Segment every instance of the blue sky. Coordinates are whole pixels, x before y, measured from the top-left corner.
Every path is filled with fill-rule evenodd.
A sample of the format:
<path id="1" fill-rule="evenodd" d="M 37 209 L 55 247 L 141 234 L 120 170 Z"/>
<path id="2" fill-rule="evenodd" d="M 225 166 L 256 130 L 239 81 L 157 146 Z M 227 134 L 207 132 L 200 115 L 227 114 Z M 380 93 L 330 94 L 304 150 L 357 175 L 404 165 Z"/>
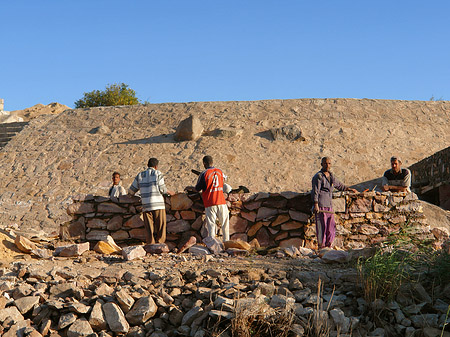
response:
<path id="1" fill-rule="evenodd" d="M 169 0 L 163 1 L 137 0 L 17 1 L 0 0 L 0 98 L 5 98 L 5 110 L 21 109 L 40 103 L 58 102 L 70 106 L 86 92 L 104 88 L 107 84 L 124 82 L 136 91 L 138 98 L 154 103 L 171 102 L 343 97 L 352 98 L 402 99 L 409 100 L 450 99 L 450 1 L 319 1 L 283 0 L 273 1 Z"/>

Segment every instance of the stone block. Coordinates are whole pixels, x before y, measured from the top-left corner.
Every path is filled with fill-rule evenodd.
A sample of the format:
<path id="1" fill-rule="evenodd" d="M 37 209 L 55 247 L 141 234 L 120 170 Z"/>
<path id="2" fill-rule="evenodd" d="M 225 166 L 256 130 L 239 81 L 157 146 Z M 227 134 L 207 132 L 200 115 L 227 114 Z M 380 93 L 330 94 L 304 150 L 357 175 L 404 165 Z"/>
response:
<path id="1" fill-rule="evenodd" d="M 119 203 L 124 204 L 135 204 L 140 203 L 141 200 L 140 197 L 136 196 L 129 195 L 127 194 L 128 195 L 123 195 L 119 196 Z"/>
<path id="2" fill-rule="evenodd" d="M 72 204 L 70 204 L 67 208 L 67 214 L 71 215 L 78 214 L 83 214 L 95 212 L 94 204 L 90 203 L 82 202 L 76 202 Z"/>
<path id="3" fill-rule="evenodd" d="M 109 302 L 102 305 L 103 313 L 104 311 L 105 318 L 111 331 L 122 334 L 129 332 L 129 325 L 122 310 L 116 303 Z"/>
<path id="4" fill-rule="evenodd" d="M 167 223 L 167 232 L 170 233 L 180 233 L 185 232 L 191 229 L 190 223 L 185 220 L 181 219 L 179 220 L 178 220 Z"/>
<path id="5" fill-rule="evenodd" d="M 93 329 L 97 331 L 106 330 L 107 328 L 107 323 L 105 317 L 103 313 L 102 306 L 104 303 L 102 300 L 98 299 L 95 303 L 91 311 L 89 318 L 89 323 Z"/>
<path id="6" fill-rule="evenodd" d="M 195 220 L 196 218 L 196 213 L 192 211 L 181 211 L 180 213 L 181 219 L 186 220 Z"/>
<path id="7" fill-rule="evenodd" d="M 133 228 L 137 228 L 144 227 L 144 225 L 143 214 L 138 214 L 133 216 L 124 223 L 125 228 L 126 227 Z"/>
<path id="8" fill-rule="evenodd" d="M 238 216 L 231 216 L 229 220 L 229 226 L 230 234 L 237 233 L 243 233 L 247 232 L 248 221 Z"/>
<path id="9" fill-rule="evenodd" d="M 134 228 L 128 232 L 131 238 L 136 239 L 143 241 L 146 241 L 146 232 L 145 228 Z"/>
<path id="10" fill-rule="evenodd" d="M 193 204 L 193 201 L 184 193 L 178 193 L 170 197 L 171 203 L 171 210 L 189 210 Z"/>
<path id="11" fill-rule="evenodd" d="M 256 223 L 252 226 L 250 228 L 247 233 L 247 235 L 251 237 L 252 236 L 254 236 L 263 225 L 263 222 L 258 222 Z"/>
<path id="12" fill-rule="evenodd" d="M 290 220 L 290 216 L 287 214 L 279 214 L 276 219 L 270 224 L 271 227 L 275 227 Z"/>
<path id="13" fill-rule="evenodd" d="M 261 246 L 263 247 L 272 246 L 274 243 L 273 239 L 272 241 L 269 234 L 266 228 L 264 227 L 257 232 L 256 238 Z"/>
<path id="14" fill-rule="evenodd" d="M 240 240 L 246 242 L 248 241 L 248 235 L 244 233 L 235 233 L 230 236 L 231 240 Z"/>
<path id="15" fill-rule="evenodd" d="M 187 141 L 196 140 L 201 137 L 203 131 L 203 127 L 200 120 L 197 116 L 192 115 L 180 122 L 174 135 L 174 140 L 179 142 L 180 141 Z"/>
<path id="16" fill-rule="evenodd" d="M 144 257 L 146 255 L 146 251 L 144 250 L 143 246 L 127 246 L 129 247 L 124 247 L 122 250 L 122 255 L 124 258 L 124 259 L 128 261 Z"/>
<path id="17" fill-rule="evenodd" d="M 254 222 L 256 219 L 257 214 L 254 212 L 242 212 L 241 211 L 240 216 L 243 218 L 251 222 Z"/>
<path id="18" fill-rule="evenodd" d="M 122 207 L 117 204 L 109 202 L 104 202 L 106 203 L 102 203 L 97 206 L 97 212 L 100 213 L 118 213 L 122 214 L 127 213 L 127 209 Z"/>
<path id="19" fill-rule="evenodd" d="M 90 219 L 87 223 L 86 227 L 90 228 L 99 229 L 105 229 L 107 228 L 107 224 L 104 220 L 95 218 L 94 219 Z"/>
<path id="20" fill-rule="evenodd" d="M 128 232 L 123 230 L 121 230 L 111 233 L 111 235 L 115 241 L 121 241 L 129 239 L 130 237 Z"/>
<path id="21" fill-rule="evenodd" d="M 146 296 L 138 299 L 134 304 L 131 310 L 126 314 L 126 318 L 129 323 L 133 325 L 141 325 L 156 314 L 158 308 L 151 296 Z"/>
<path id="22" fill-rule="evenodd" d="M 308 214 L 296 211 L 290 210 L 289 209 L 289 214 L 291 218 L 292 219 L 296 221 L 303 222 L 305 223 L 308 222 L 309 216 Z"/>
<path id="23" fill-rule="evenodd" d="M 233 248 L 246 250 L 250 250 L 251 248 L 250 244 L 244 241 L 240 240 L 231 240 L 224 242 L 225 249 Z"/>
<path id="24" fill-rule="evenodd" d="M 123 221 L 123 217 L 120 215 L 116 215 L 110 219 L 107 223 L 107 228 L 108 230 L 113 231 L 119 230 L 122 226 Z"/>
<path id="25" fill-rule="evenodd" d="M 147 253 L 152 254 L 159 254 L 168 253 L 169 251 L 167 244 L 163 243 L 157 243 L 155 244 L 148 244 L 144 246 L 144 249 Z"/>
<path id="26" fill-rule="evenodd" d="M 32 250 L 34 250 L 37 248 L 35 244 L 32 241 L 21 235 L 17 235 L 14 241 L 17 248 L 21 251 L 25 253 L 30 254 Z"/>
<path id="27" fill-rule="evenodd" d="M 259 220 L 268 219 L 277 215 L 278 213 L 278 209 L 265 207 L 260 207 L 262 208 L 259 208 L 257 213 L 256 220 Z"/>
<path id="28" fill-rule="evenodd" d="M 299 229 L 303 227 L 305 225 L 299 222 L 294 221 L 290 221 L 281 225 L 281 229 L 284 231 L 290 231 L 295 229 Z"/>
<path id="29" fill-rule="evenodd" d="M 365 198 L 355 198 L 357 199 L 353 199 L 351 204 L 349 207 L 349 212 L 354 213 L 366 213 L 372 211 L 372 198 L 369 199 Z"/>
<path id="30" fill-rule="evenodd" d="M 203 241 L 209 250 L 213 252 L 215 254 L 219 254 L 224 251 L 224 245 L 222 241 L 217 238 L 213 238 L 208 236 L 209 237 L 204 238 Z"/>
<path id="31" fill-rule="evenodd" d="M 263 202 L 262 205 L 264 207 L 274 208 L 281 209 L 285 208 L 287 204 L 287 200 L 284 198 L 276 198 L 278 199 L 273 198 L 269 198 L 269 199 Z"/>
<path id="32" fill-rule="evenodd" d="M 85 243 L 76 244 L 59 247 L 56 247 L 55 252 L 56 256 L 70 257 L 79 256 L 83 254 L 84 252 L 89 251 L 89 242 L 85 242 Z"/>
<path id="33" fill-rule="evenodd" d="M 298 248 L 303 246 L 304 244 L 304 240 L 300 238 L 291 238 L 284 240 L 279 243 L 279 247 L 282 248 L 286 248 L 292 246 Z"/>
<path id="34" fill-rule="evenodd" d="M 357 232 L 361 234 L 368 235 L 375 235 L 379 233 L 379 229 L 377 227 L 369 225 L 360 225 L 362 226 L 358 226 Z"/>
<path id="35" fill-rule="evenodd" d="M 339 197 L 341 198 L 336 198 L 332 200 L 333 210 L 337 213 L 345 213 L 346 211 L 346 198 L 344 197 Z"/>
<path id="36" fill-rule="evenodd" d="M 97 241 L 106 240 L 107 236 L 109 235 L 109 231 L 105 230 L 91 230 L 90 232 L 86 234 L 86 239 L 89 241 Z"/>
<path id="37" fill-rule="evenodd" d="M 197 217 L 195 221 L 192 223 L 191 227 L 192 229 L 197 231 L 201 229 L 203 224 L 204 219 L 204 215 L 200 215 L 202 216 Z"/>
<path id="38" fill-rule="evenodd" d="M 192 254 L 196 256 L 207 255 L 211 254 L 211 253 L 206 247 L 194 245 L 195 246 L 190 247 L 188 251 Z"/>

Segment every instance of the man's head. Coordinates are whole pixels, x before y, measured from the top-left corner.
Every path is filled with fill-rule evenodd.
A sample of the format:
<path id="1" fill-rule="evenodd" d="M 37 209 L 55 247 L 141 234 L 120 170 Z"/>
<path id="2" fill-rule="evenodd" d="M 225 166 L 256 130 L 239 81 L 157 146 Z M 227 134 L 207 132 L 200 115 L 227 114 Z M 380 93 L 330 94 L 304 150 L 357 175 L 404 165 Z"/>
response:
<path id="1" fill-rule="evenodd" d="M 321 161 L 322 170 L 325 172 L 326 172 L 330 171 L 331 165 L 331 159 L 328 157 L 323 157 Z"/>
<path id="2" fill-rule="evenodd" d="M 116 172 L 115 171 L 112 175 L 113 186 L 114 185 L 118 185 L 120 181 L 120 173 Z"/>
<path id="3" fill-rule="evenodd" d="M 394 156 L 392 156 L 390 162 L 391 160 L 391 167 L 393 171 L 397 173 L 401 171 L 401 167 L 402 161 L 400 157 Z"/>
<path id="4" fill-rule="evenodd" d="M 206 169 L 210 167 L 212 167 L 213 163 L 213 158 L 210 156 L 208 155 L 203 157 L 203 164 Z"/>
<path id="5" fill-rule="evenodd" d="M 151 167 L 156 169 L 159 163 L 158 159 L 154 158 L 150 158 L 148 162 L 148 167 Z"/>

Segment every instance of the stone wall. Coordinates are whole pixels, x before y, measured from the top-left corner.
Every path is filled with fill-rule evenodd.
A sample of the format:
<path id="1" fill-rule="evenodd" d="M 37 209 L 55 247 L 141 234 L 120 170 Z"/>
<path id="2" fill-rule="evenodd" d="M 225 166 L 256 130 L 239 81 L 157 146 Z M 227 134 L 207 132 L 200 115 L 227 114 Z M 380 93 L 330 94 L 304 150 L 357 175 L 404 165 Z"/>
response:
<path id="1" fill-rule="evenodd" d="M 409 167 L 412 174 L 413 188 L 417 189 L 417 193 L 422 193 L 442 185 L 450 184 L 450 146 L 428 157 Z"/>
<path id="2" fill-rule="evenodd" d="M 29 123 L 27 122 L 14 122 L 10 123 L 1 123 L 0 126 L 0 149 L 4 146 L 18 133 Z"/>
<path id="3" fill-rule="evenodd" d="M 315 227 L 310 211 L 311 207 L 310 195 L 290 192 L 274 193 L 260 193 L 253 194 L 230 194 L 227 200 L 230 211 L 230 235 L 233 240 L 239 239 L 249 242 L 256 239 L 262 247 L 273 246 L 286 247 L 290 246 L 316 248 Z M 420 235 L 429 235 L 421 205 L 414 194 L 366 192 L 361 194 L 353 194 L 344 192 L 334 194 L 334 207 L 336 214 L 337 229 L 336 246 L 344 248 L 360 248 L 385 240 L 389 233 L 399 229 L 402 224 L 407 223 Z M 125 244 L 145 239 L 140 202 L 138 197 L 123 196 L 114 202 L 108 198 L 90 195 L 74 199 L 66 211 L 74 217 L 72 221 L 61 226 L 61 234 L 64 239 L 73 239 L 95 241 L 104 239 L 106 235 L 111 235 L 116 242 Z M 198 242 L 206 234 L 203 226 L 204 208 L 199 194 L 179 193 L 166 199 L 167 221 L 167 243 L 172 248 L 181 245 L 191 236 L 196 236 Z"/>

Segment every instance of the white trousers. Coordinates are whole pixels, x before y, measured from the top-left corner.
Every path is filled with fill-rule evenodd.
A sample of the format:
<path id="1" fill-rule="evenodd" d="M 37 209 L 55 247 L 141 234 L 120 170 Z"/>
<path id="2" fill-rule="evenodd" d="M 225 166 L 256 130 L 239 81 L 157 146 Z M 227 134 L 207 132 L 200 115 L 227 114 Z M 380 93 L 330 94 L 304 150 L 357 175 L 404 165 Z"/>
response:
<path id="1" fill-rule="evenodd" d="M 222 229 L 223 241 L 229 241 L 229 213 L 227 205 L 223 204 L 224 205 L 214 205 L 205 209 L 205 216 L 206 214 L 205 224 L 207 231 L 209 237 L 215 238 L 217 231 L 216 224 L 216 220 L 218 219 Z"/>

